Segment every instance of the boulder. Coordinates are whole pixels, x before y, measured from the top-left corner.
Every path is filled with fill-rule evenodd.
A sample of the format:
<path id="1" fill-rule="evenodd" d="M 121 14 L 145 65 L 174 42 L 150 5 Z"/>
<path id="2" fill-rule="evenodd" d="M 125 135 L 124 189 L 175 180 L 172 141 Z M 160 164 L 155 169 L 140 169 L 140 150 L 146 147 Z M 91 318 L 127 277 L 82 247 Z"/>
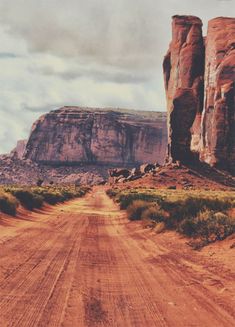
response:
<path id="1" fill-rule="evenodd" d="M 154 164 L 151 164 L 148 163 L 144 164 L 140 166 L 140 170 L 141 174 L 144 174 L 152 171 L 156 168 Z"/>
<path id="2" fill-rule="evenodd" d="M 125 169 L 120 169 L 116 168 L 114 169 L 110 169 L 109 172 L 109 176 L 112 177 L 124 177 L 126 178 L 131 175 L 131 172 L 127 169 L 123 168 Z"/>
<path id="3" fill-rule="evenodd" d="M 141 172 L 139 168 L 133 168 L 131 171 L 131 175 L 133 176 L 137 176 L 141 175 Z"/>

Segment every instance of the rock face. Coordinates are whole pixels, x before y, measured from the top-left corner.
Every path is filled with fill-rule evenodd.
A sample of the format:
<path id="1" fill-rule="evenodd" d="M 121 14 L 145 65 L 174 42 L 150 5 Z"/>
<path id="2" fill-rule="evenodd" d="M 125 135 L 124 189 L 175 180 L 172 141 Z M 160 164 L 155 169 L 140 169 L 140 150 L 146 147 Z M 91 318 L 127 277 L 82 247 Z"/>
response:
<path id="1" fill-rule="evenodd" d="M 175 161 L 179 160 L 185 163 L 192 161 L 196 153 L 201 161 L 235 172 L 235 125 L 234 121 L 235 101 L 235 18 L 229 18 L 221 17 L 213 19 L 209 22 L 204 52 L 204 44 L 202 34 L 202 24 L 199 18 L 191 16 L 174 16 L 172 25 L 173 29 L 173 35 L 169 50 L 163 64 L 167 99 L 168 121 L 168 161 Z"/>
<path id="2" fill-rule="evenodd" d="M 27 142 L 27 140 L 20 140 L 16 142 L 18 143 L 17 144 L 16 147 L 12 150 L 10 155 L 15 158 L 18 159 L 23 159 L 24 154 Z"/>
<path id="3" fill-rule="evenodd" d="M 60 109 L 52 111 L 38 119 L 34 124 L 26 148 L 23 158 L 32 160 L 33 162 L 59 165 L 63 164 L 74 165 L 81 163 L 98 164 L 124 165 L 155 161 L 164 162 L 167 142 L 166 118 L 163 113 L 145 112 L 137 112 L 117 111 L 105 109 L 96 109 L 73 107 L 64 107 Z"/>
<path id="4" fill-rule="evenodd" d="M 172 40 L 167 55 L 165 56 L 163 65 L 164 71 L 165 87 L 167 95 L 168 129 L 168 161 L 180 160 L 185 162 L 191 159 L 192 152 L 190 150 L 192 135 L 191 129 L 196 117 L 200 117 L 202 111 L 203 101 L 203 85 L 204 63 L 204 44 L 202 34 L 202 23 L 199 18 L 192 16 L 173 16 L 172 29 Z M 193 138 L 194 148 L 198 148 L 199 133 L 197 122 L 194 126 Z"/>
<path id="5" fill-rule="evenodd" d="M 208 32 L 206 40 L 205 77 L 205 104 L 202 121 L 202 140 L 201 159 L 211 165 L 215 165 L 227 169 L 234 170 L 235 160 L 235 122 L 234 118 L 235 106 L 235 18 L 230 18 L 220 17 L 210 20 L 208 26 Z"/>

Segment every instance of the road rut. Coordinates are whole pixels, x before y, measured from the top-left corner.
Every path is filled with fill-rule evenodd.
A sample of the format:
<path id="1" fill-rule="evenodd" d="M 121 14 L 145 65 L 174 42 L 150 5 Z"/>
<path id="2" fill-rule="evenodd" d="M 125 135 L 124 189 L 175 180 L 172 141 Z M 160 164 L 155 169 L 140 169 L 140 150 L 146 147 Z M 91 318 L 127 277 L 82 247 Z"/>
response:
<path id="1" fill-rule="evenodd" d="M 97 188 L 85 197 L 56 207 L 41 213 L 33 213 L 31 218 L 16 222 L 16 226 L 0 226 L 0 322 L 1 327 L 39 327 L 112 326 L 128 327 L 134 326 L 211 327 L 235 326 L 235 294 L 234 290 L 235 272 L 213 259 L 192 250 L 177 238 L 173 232 L 154 235 L 145 230 L 137 223 L 129 223 L 125 216 L 101 188 Z M 2 237 L 1 230 L 5 231 Z"/>

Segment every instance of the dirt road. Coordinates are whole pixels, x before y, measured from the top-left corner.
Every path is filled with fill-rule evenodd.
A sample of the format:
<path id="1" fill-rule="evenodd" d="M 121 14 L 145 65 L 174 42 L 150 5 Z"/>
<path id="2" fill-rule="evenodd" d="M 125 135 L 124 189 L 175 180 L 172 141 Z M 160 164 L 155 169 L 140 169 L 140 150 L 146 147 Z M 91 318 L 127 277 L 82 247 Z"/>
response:
<path id="1" fill-rule="evenodd" d="M 235 327 L 235 272 L 230 265 L 226 266 L 210 252 L 200 253 L 191 250 L 174 232 L 157 235 L 144 229 L 138 223 L 129 223 L 125 217 L 125 213 L 119 211 L 118 207 L 108 198 L 103 190 L 98 189 L 85 197 L 57 207 L 48 209 L 42 213 L 34 213 L 30 216 L 18 219 L 4 220 L 0 226 L 0 326 L 30 327 L 83 326 L 118 326 L 123 327 L 132 326 L 213 327 Z"/>

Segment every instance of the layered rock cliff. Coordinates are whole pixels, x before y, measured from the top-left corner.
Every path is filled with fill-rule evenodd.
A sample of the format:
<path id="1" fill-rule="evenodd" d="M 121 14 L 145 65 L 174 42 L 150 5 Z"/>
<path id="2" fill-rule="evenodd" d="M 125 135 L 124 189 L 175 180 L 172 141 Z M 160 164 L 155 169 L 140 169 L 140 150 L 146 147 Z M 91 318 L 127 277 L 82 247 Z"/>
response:
<path id="1" fill-rule="evenodd" d="M 172 40 L 167 54 L 165 57 L 163 65 L 164 69 L 165 86 L 167 94 L 168 130 L 168 161 L 175 160 L 187 161 L 191 159 L 191 151 L 190 149 L 192 136 L 190 131 L 196 116 L 200 117 L 202 111 L 203 97 L 204 52 L 204 46 L 202 34 L 202 23 L 199 18 L 192 16 L 174 16 L 172 24 Z M 197 122 L 194 127 L 194 131 L 193 140 L 194 148 L 198 148 L 199 131 Z"/>
<path id="2" fill-rule="evenodd" d="M 74 165 L 81 163 L 96 164 L 125 165 L 131 165 L 146 162 L 156 162 L 163 163 L 165 158 L 167 139 L 166 123 L 165 114 L 161 113 L 132 111 L 132 112 L 103 109 L 96 109 L 73 107 L 65 107 L 53 111 L 39 118 L 34 124 L 25 150 L 24 157 L 38 163 L 54 164 L 59 165 L 63 164 Z"/>
<path id="3" fill-rule="evenodd" d="M 212 165 L 216 165 L 223 168 L 234 170 L 235 160 L 235 119 L 234 115 L 235 111 L 235 38 L 235 18 L 230 18 L 220 17 L 210 20 L 208 26 L 208 31 L 206 40 L 205 75 L 205 103 L 202 121 L 202 146 L 200 156 L 202 160 Z"/>
<path id="4" fill-rule="evenodd" d="M 167 101 L 168 121 L 168 161 L 192 162 L 195 157 L 195 152 L 200 160 L 209 164 L 233 171 L 235 170 L 235 125 L 234 121 L 235 103 L 235 18 L 220 17 L 209 21 L 207 37 L 203 43 L 202 30 L 202 23 L 199 18 L 192 16 L 174 16 L 172 24 L 172 42 L 163 63 Z"/>

